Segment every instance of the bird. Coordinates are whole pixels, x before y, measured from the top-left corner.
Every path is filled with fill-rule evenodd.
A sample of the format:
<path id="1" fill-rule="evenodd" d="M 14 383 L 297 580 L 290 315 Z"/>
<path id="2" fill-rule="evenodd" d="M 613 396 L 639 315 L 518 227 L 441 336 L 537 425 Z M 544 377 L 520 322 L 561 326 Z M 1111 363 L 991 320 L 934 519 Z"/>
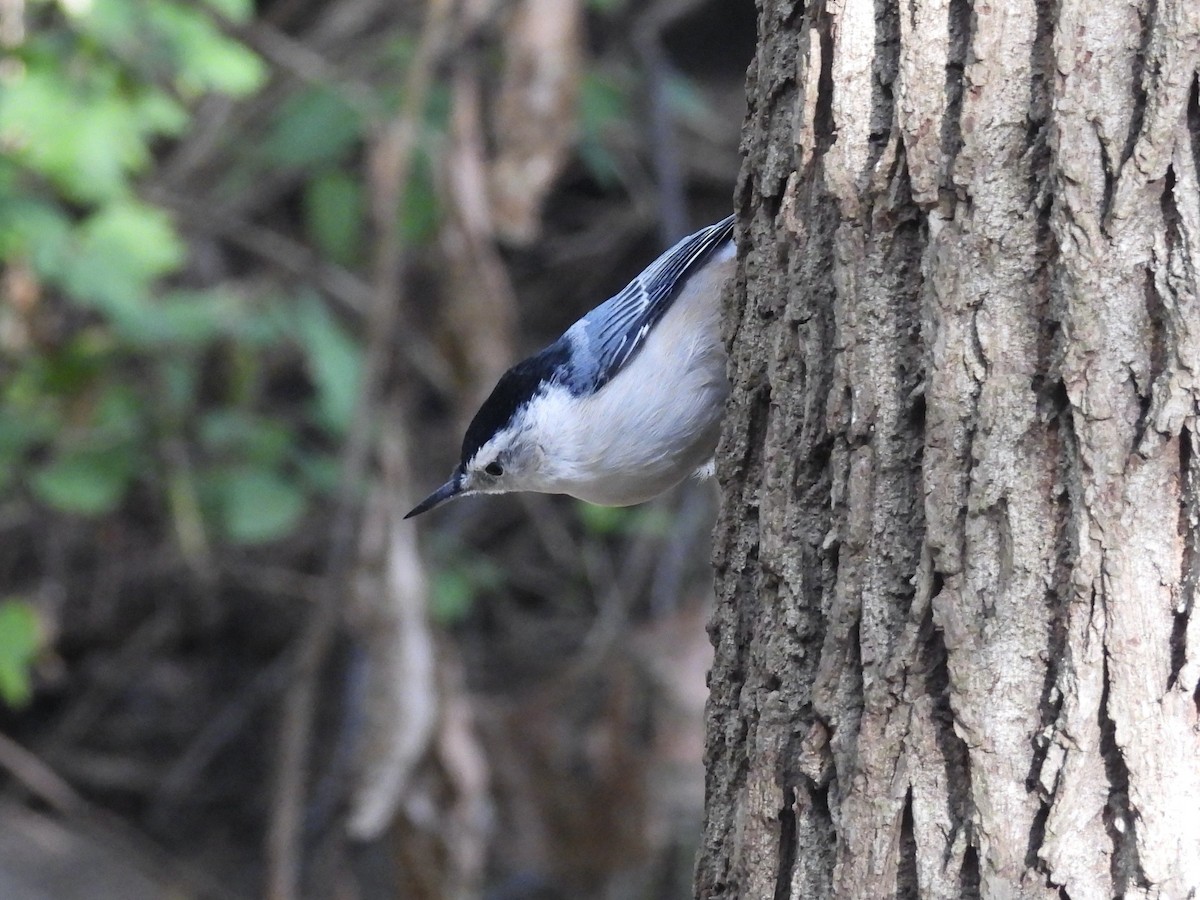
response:
<path id="1" fill-rule="evenodd" d="M 573 323 L 557 340 L 505 372 L 471 421 L 463 439 L 460 458 L 449 479 L 405 515 L 407 520 L 456 497 L 524 491 L 568 495 L 601 506 L 628 506 L 649 500 L 694 474 L 702 477 L 711 472 L 729 387 L 725 347 L 720 332 L 722 300 L 734 272 L 736 254 L 733 215 L 678 241 L 620 291 Z"/>

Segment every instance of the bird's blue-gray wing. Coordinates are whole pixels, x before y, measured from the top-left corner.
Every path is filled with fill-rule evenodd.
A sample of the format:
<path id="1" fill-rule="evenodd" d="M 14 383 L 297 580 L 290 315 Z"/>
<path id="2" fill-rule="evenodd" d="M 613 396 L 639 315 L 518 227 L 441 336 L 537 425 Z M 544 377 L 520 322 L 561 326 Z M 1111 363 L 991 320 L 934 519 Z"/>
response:
<path id="1" fill-rule="evenodd" d="M 620 292 L 591 311 L 572 326 L 562 338 L 572 346 L 572 366 L 564 381 L 574 393 L 594 392 L 611 380 L 637 353 L 646 336 L 668 310 L 690 274 L 701 268 L 713 254 L 732 239 L 734 217 L 730 216 L 683 239 L 662 255 Z"/>

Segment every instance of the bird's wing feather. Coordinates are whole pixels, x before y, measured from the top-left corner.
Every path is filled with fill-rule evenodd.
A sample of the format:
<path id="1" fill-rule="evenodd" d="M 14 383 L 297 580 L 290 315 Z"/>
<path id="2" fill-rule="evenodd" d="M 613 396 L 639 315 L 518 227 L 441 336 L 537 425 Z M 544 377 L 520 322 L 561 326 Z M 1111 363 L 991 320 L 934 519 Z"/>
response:
<path id="1" fill-rule="evenodd" d="M 573 345 L 572 366 L 563 379 L 574 394 L 597 391 L 619 373 L 638 351 L 650 331 L 670 308 L 689 275 L 702 266 L 714 252 L 732 238 L 734 217 L 731 216 L 684 239 L 661 256 L 621 291 L 576 322 L 562 337 Z"/>

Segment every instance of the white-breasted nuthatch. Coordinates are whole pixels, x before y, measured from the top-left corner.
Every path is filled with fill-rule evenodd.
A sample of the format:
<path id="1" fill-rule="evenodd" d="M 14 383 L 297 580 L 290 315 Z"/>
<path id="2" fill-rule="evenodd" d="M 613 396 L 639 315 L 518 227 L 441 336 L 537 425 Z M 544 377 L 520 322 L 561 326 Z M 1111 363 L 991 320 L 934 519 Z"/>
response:
<path id="1" fill-rule="evenodd" d="M 460 462 L 449 480 L 407 514 L 408 519 L 458 495 L 520 491 L 567 494 L 599 505 L 622 506 L 646 501 L 707 466 L 715 453 L 728 386 L 725 351 L 720 332 L 721 300 L 734 268 L 733 216 L 682 239 L 619 292 L 577 321 L 557 341 L 507 371 L 474 417 L 464 437 Z"/>

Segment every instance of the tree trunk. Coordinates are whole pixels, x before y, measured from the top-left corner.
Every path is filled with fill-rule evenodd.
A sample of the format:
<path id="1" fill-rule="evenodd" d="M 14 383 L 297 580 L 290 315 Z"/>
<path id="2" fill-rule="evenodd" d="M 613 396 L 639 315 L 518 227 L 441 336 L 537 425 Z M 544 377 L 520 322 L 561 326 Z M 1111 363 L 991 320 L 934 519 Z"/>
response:
<path id="1" fill-rule="evenodd" d="M 1200 545 L 1200 182 L 1200 3 L 1195 0 L 904 0 L 759 0 L 759 48 L 749 75 L 744 172 L 738 189 L 740 273 L 728 320 L 734 393 L 718 468 L 725 502 L 716 533 L 717 603 L 708 723 L 706 833 L 696 874 L 699 898 L 1183 898 L 1200 895 L 1200 612 L 1194 609 Z"/>

